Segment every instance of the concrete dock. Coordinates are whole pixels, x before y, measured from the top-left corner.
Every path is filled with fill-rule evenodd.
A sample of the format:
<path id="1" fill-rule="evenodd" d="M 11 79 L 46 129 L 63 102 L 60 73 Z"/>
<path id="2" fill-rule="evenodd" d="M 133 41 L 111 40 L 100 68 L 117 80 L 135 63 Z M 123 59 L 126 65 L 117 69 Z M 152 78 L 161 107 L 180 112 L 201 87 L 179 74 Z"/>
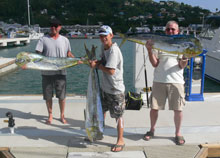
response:
<path id="1" fill-rule="evenodd" d="M 16 45 L 14 46 L 19 45 L 23 44 L 24 45 L 30 43 L 30 38 L 26 37 L 22 38 L 0 38 L 0 47 L 4 47 L 10 45 Z"/>
<path id="2" fill-rule="evenodd" d="M 9 147 L 12 154 L 17 158 L 42 158 L 90 158 L 94 157 L 101 158 L 149 158 L 192 158 L 196 156 L 200 149 L 199 144 L 211 143 L 220 144 L 220 118 L 219 113 L 220 97 L 220 93 L 204 93 L 205 102 L 187 102 L 184 112 L 184 117 L 182 127 L 182 134 L 185 138 L 186 142 L 185 146 L 177 146 L 174 142 L 174 131 L 173 112 L 166 110 L 160 112 L 154 139 L 147 141 L 142 140 L 144 134 L 148 131 L 150 126 L 149 109 L 144 105 L 140 111 L 125 111 L 124 118 L 125 122 L 124 129 L 124 140 L 126 145 L 123 151 L 118 153 L 109 152 L 111 147 L 116 142 L 117 136 L 115 120 L 110 118 L 108 112 L 105 124 L 104 139 L 93 143 L 84 141 L 85 136 L 84 119 L 83 109 L 85 109 L 86 99 L 84 96 L 68 96 L 67 101 L 65 114 L 68 124 L 62 124 L 59 119 L 59 107 L 56 99 L 54 99 L 53 113 L 54 119 L 51 125 L 44 124 L 47 118 L 47 111 L 46 106 L 41 96 L 32 95 L 20 96 L 0 96 L 0 147 Z M 11 111 L 15 120 L 15 133 L 11 134 L 7 124 L 3 120 L 7 120 L 6 113 Z"/>
<path id="3" fill-rule="evenodd" d="M 0 76 L 2 76 L 8 73 L 17 69 L 18 69 L 18 67 L 15 63 L 15 58 L 1 58 L 0 56 Z"/>

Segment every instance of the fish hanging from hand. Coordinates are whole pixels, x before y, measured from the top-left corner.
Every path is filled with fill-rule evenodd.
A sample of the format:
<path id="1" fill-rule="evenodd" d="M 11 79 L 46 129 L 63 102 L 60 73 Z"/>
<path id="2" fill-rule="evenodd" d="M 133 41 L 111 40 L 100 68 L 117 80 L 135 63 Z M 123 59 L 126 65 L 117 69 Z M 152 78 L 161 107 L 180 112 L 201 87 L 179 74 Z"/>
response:
<path id="1" fill-rule="evenodd" d="M 84 110 L 85 122 L 85 127 L 87 136 L 89 141 L 92 142 L 97 140 L 101 140 L 103 138 L 104 126 L 104 117 L 102 109 L 100 86 L 98 71 L 96 68 L 90 68 L 90 70 L 88 80 L 87 96 L 86 105 L 86 109 Z M 89 58 L 94 60 L 95 58 L 95 48 L 92 48 L 92 52 L 90 51 L 86 48 L 86 50 L 87 54 L 91 54 L 93 55 Z"/>
<path id="2" fill-rule="evenodd" d="M 61 58 L 51 57 L 46 57 L 42 55 L 34 53 L 26 52 L 22 52 L 17 54 L 15 62 L 18 66 L 23 67 L 24 67 L 27 69 L 45 70 L 49 70 L 54 71 L 60 70 L 74 66 L 78 65 L 78 61 L 82 61 L 84 65 L 85 64 L 88 64 L 88 60 L 94 56 L 94 54 L 93 52 L 95 49 L 93 48 L 94 46 L 92 48 L 92 50 L 88 53 L 93 53 L 93 54 L 89 54 L 86 52 L 87 53 L 85 57 L 77 58 L 78 57 L 72 58 L 65 57 Z M 85 48 L 87 49 L 86 46 L 85 44 Z"/>
<path id="3" fill-rule="evenodd" d="M 123 34 L 119 34 L 123 39 L 120 45 L 121 46 L 126 40 L 137 43 L 143 45 L 145 45 L 147 40 L 151 40 L 153 43 L 153 44 L 152 48 L 154 49 L 168 53 L 175 54 L 181 54 L 186 56 L 187 57 L 193 57 L 198 55 L 202 53 L 203 52 L 203 48 L 201 43 L 199 39 L 195 37 L 188 35 L 167 35 L 147 34 L 142 34 L 138 35 L 126 36 Z"/>

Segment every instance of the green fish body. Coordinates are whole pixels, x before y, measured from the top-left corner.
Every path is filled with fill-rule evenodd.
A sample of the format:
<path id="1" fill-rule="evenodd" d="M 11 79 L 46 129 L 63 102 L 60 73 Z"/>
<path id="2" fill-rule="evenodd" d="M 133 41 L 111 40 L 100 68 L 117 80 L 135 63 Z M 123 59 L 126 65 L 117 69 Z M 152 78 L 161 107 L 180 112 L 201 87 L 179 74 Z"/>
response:
<path id="1" fill-rule="evenodd" d="M 121 34 L 120 36 L 124 39 L 122 42 L 123 44 L 126 40 L 140 44 L 145 45 L 147 40 L 151 40 L 153 43 L 153 47 L 151 48 L 168 53 L 175 54 L 180 54 L 184 55 L 188 57 L 193 57 L 198 55 L 202 53 L 203 52 L 203 48 L 201 43 L 199 39 L 195 37 L 184 35 L 170 35 L 172 36 L 165 35 L 147 34 L 132 36 L 125 37 L 125 36 Z"/>
<path id="2" fill-rule="evenodd" d="M 18 54 L 17 55 L 15 63 L 19 66 L 21 67 L 24 66 L 28 69 L 44 70 L 48 70 L 55 71 L 60 70 L 77 65 L 78 63 L 78 61 L 83 61 L 83 63 L 87 63 L 88 59 L 84 58 L 69 58 L 65 57 L 61 58 L 51 57 L 46 57 L 42 55 L 34 53 L 25 52 L 21 52 Z"/>
<path id="3" fill-rule="evenodd" d="M 27 69 L 45 70 L 49 70 L 54 71 L 60 70 L 74 66 L 78 65 L 78 61 L 82 61 L 84 65 L 85 64 L 89 64 L 88 62 L 89 58 L 90 60 L 94 58 L 95 58 L 95 51 L 96 47 L 94 46 L 92 46 L 91 51 L 88 50 L 86 46 L 85 44 L 86 56 L 81 58 L 69 58 L 65 57 L 61 58 L 51 57 L 47 57 L 39 54 L 26 52 L 21 52 L 17 54 L 15 62 L 18 66 L 23 67 L 24 67 Z"/>

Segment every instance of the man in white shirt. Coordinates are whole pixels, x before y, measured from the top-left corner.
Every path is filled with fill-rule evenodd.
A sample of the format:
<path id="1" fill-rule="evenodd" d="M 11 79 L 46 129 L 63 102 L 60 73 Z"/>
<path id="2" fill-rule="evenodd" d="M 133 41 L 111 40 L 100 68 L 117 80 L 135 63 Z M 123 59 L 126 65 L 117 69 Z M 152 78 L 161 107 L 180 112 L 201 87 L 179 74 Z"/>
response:
<path id="1" fill-rule="evenodd" d="M 152 50 L 153 41 L 149 40 L 146 43 L 146 47 L 148 51 L 149 59 L 153 67 L 155 67 L 154 73 L 154 77 L 152 90 L 152 94 L 150 99 L 151 105 L 150 115 L 151 125 L 150 131 L 145 134 L 143 139 L 147 141 L 153 138 L 158 117 L 158 111 L 165 109 L 166 100 L 168 99 L 169 109 L 174 111 L 174 121 L 176 130 L 175 131 L 175 141 L 177 145 L 183 145 L 185 142 L 184 137 L 181 135 L 180 130 L 183 117 L 182 109 L 185 105 L 184 84 L 183 70 L 187 64 L 188 60 L 185 56 L 176 55 L 174 54 L 170 54 L 163 52 Z M 166 35 L 175 35 L 179 34 L 179 27 L 177 22 L 173 21 L 169 21 L 166 25 Z"/>

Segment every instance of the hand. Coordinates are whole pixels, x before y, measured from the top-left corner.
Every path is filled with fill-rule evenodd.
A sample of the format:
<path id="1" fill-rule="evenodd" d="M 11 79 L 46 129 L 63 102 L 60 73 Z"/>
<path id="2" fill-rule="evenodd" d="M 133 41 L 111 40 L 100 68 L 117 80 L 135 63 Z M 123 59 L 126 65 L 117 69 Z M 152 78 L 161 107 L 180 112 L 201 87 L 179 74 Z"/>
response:
<path id="1" fill-rule="evenodd" d="M 154 44 L 152 40 L 147 40 L 145 45 L 148 50 L 152 50 L 152 48 L 153 44 Z"/>
<path id="2" fill-rule="evenodd" d="M 21 65 L 21 69 L 26 70 L 27 68 L 26 64 L 22 66 Z"/>
<path id="3" fill-rule="evenodd" d="M 188 57 L 184 55 L 183 54 L 182 59 L 183 61 L 187 61 L 188 59 Z"/>
<path id="4" fill-rule="evenodd" d="M 97 64 L 97 60 L 89 60 L 90 66 L 92 68 L 96 68 Z"/>
<path id="5" fill-rule="evenodd" d="M 79 64 L 83 64 L 83 61 L 80 60 L 76 63 Z"/>

